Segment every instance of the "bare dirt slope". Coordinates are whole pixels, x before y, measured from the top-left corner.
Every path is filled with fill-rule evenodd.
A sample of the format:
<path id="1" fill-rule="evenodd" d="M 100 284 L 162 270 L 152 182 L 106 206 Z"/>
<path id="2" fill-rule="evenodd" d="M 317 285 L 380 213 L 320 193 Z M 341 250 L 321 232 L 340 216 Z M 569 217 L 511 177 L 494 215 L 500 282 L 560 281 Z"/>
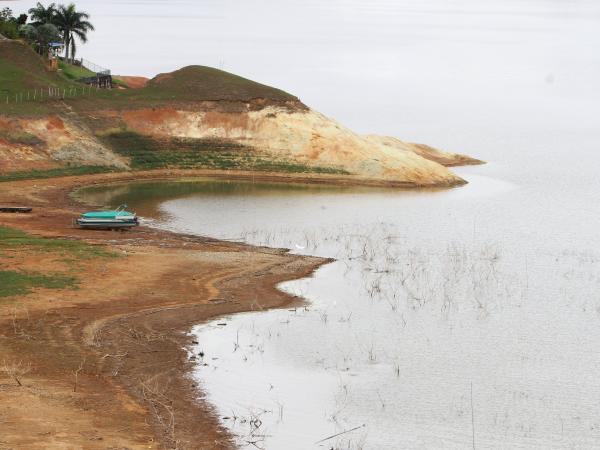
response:
<path id="1" fill-rule="evenodd" d="M 96 166 L 108 166 L 123 170 L 128 168 L 127 161 L 102 144 L 87 127 L 80 122 L 56 115 L 42 118 L 16 118 L 0 117 L 0 173 L 33 169 L 44 169 L 63 165 Z"/>
<path id="2" fill-rule="evenodd" d="M 398 181 L 417 186 L 449 186 L 463 183 L 463 180 L 431 157 L 423 157 L 423 152 L 416 149 L 398 151 L 397 145 L 393 147 L 377 140 L 359 135 L 335 121 L 313 110 L 289 111 L 286 107 L 271 106 L 256 110 L 249 110 L 244 112 L 176 110 L 170 109 L 151 109 L 124 111 L 119 115 L 128 128 L 142 134 L 162 137 L 169 136 L 199 139 L 220 139 L 240 143 L 257 150 L 275 160 L 291 161 L 312 167 L 327 168 L 341 170 L 365 180 Z M 446 162 L 453 162 L 453 155 L 444 154 Z"/>

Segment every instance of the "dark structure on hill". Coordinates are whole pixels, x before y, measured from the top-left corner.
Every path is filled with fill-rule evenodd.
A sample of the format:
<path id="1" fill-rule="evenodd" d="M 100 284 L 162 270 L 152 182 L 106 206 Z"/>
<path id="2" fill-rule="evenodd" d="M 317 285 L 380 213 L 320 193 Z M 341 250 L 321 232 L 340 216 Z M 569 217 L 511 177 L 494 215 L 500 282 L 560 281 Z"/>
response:
<path id="1" fill-rule="evenodd" d="M 75 64 L 91 71 L 96 74 L 93 76 L 82 78 L 76 81 L 100 88 L 105 88 L 109 89 L 113 87 L 111 71 L 109 70 L 82 58 L 81 60 L 74 62 Z"/>
<path id="2" fill-rule="evenodd" d="M 112 88 L 112 77 L 110 73 L 97 73 L 96 76 L 83 78 L 76 81 L 99 88 L 104 88 L 108 89 Z"/>

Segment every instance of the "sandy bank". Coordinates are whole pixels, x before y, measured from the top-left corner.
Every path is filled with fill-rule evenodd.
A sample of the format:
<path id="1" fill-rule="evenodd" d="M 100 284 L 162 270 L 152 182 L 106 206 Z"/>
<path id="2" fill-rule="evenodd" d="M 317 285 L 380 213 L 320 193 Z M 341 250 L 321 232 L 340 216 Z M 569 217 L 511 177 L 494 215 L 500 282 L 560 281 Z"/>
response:
<path id="1" fill-rule="evenodd" d="M 190 363 L 183 349 L 188 342 L 187 332 L 191 326 L 214 317 L 237 312 L 284 306 L 298 300 L 281 293 L 274 286 L 281 281 L 307 276 L 326 260 L 291 255 L 282 250 L 261 248 L 169 233 L 141 227 L 130 232 L 88 231 L 71 228 L 71 220 L 83 207 L 67 195 L 74 189 L 87 184 L 148 178 L 180 178 L 180 172 L 156 172 L 141 174 L 113 174 L 0 184 L 0 204 L 27 204 L 35 208 L 30 215 L 0 215 L 0 224 L 41 235 L 81 240 L 103 245 L 120 255 L 115 258 L 82 260 L 74 270 L 80 280 L 78 288 L 61 290 L 37 289 L 29 295 L 0 299 L 0 360 L 9 365 L 31 365 L 31 370 L 20 378 L 21 387 L 5 372 L 0 371 L 0 447 L 20 449 L 53 448 L 231 448 L 231 439 L 220 426 L 209 405 L 197 400 L 203 393 L 187 376 Z M 0 264 L 11 269 L 51 272 L 63 263 L 48 252 L 4 251 L 0 256 Z"/>

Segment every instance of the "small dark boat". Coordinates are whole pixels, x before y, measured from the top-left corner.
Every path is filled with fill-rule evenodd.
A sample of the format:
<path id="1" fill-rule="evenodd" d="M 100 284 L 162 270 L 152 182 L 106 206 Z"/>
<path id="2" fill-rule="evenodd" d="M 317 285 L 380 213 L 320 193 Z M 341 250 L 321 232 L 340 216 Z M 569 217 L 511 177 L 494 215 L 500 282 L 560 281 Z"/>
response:
<path id="1" fill-rule="evenodd" d="M 127 205 L 121 205 L 116 210 L 108 211 L 95 211 L 84 213 L 75 221 L 78 226 L 85 228 L 102 228 L 106 229 L 121 228 L 129 228 L 140 225 L 136 214 L 128 211 L 126 211 Z"/>
<path id="2" fill-rule="evenodd" d="M 0 212 L 5 213 L 28 213 L 32 211 L 32 207 L 6 207 L 0 206 Z"/>

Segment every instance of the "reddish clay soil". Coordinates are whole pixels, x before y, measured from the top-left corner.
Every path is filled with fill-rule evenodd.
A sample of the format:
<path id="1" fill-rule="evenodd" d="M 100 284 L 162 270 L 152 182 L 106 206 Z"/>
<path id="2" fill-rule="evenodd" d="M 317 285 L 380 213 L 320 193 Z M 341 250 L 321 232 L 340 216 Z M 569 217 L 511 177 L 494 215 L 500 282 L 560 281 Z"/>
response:
<path id="1" fill-rule="evenodd" d="M 68 195 L 76 187 L 106 182 L 181 177 L 181 172 L 157 171 L 131 174 L 112 174 L 4 183 L 0 183 L 0 205 L 27 205 L 35 208 L 31 214 L 0 214 L 0 224 L 43 236 L 82 240 L 117 252 L 120 257 L 83 259 L 74 270 L 80 281 L 78 287 L 59 290 L 37 289 L 28 295 L 0 299 L 0 449 L 107 449 L 111 448 L 146 449 L 165 448 L 194 449 L 233 448 L 231 436 L 222 428 L 210 405 L 203 401 L 203 390 L 189 376 L 191 365 L 185 349 L 190 343 L 187 333 L 193 325 L 225 314 L 285 306 L 301 301 L 276 290 L 275 285 L 282 281 L 308 276 L 326 260 L 292 255 L 283 250 L 254 247 L 142 228 L 125 232 L 80 230 L 71 225 L 72 218 L 86 208 Z M 13 250 L 0 252 L 0 267 L 46 273 L 64 269 L 64 262 L 47 252 Z M 26 372 L 16 380 L 10 370 Z"/>
<path id="2" fill-rule="evenodd" d="M 148 84 L 149 78 L 138 76 L 125 76 L 119 75 L 112 78 L 123 81 L 129 88 L 134 89 L 139 89 L 143 88 Z"/>

